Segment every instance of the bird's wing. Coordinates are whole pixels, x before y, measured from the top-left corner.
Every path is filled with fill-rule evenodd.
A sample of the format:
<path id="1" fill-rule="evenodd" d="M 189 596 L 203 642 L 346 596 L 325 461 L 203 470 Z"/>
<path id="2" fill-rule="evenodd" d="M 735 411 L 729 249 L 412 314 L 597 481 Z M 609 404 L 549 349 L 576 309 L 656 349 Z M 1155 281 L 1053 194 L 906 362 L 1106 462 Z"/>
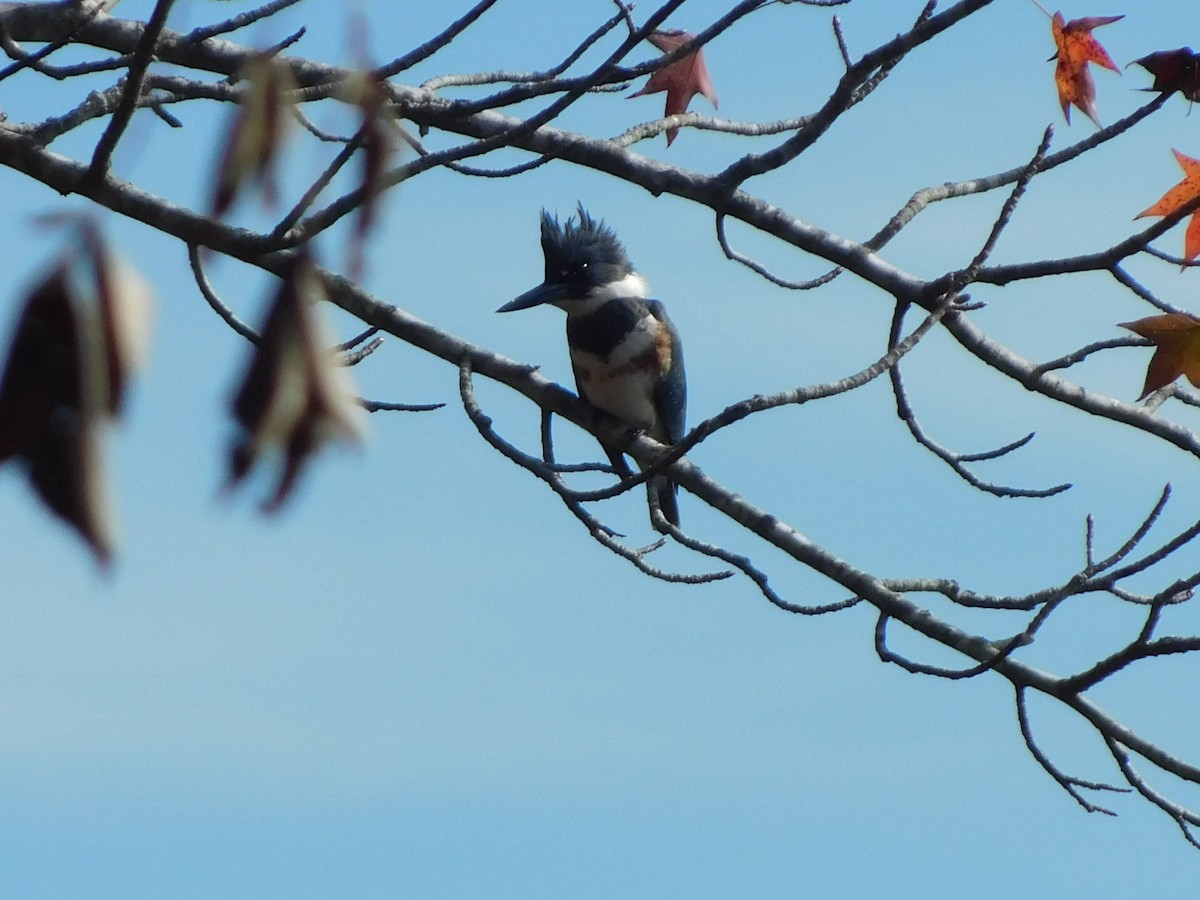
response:
<path id="1" fill-rule="evenodd" d="M 687 389 L 682 344 L 678 332 L 670 320 L 662 303 L 653 299 L 645 301 L 651 315 L 665 327 L 667 338 L 666 344 L 670 352 L 670 359 L 663 377 L 656 386 L 654 403 L 664 427 L 668 443 L 674 443 L 682 438 L 686 430 Z"/>

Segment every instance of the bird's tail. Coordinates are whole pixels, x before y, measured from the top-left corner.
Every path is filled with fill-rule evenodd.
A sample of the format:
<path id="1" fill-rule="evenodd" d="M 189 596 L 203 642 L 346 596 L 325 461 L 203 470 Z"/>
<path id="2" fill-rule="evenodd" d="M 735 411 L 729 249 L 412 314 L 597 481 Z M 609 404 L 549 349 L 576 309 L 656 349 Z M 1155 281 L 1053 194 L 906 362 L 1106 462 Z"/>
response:
<path id="1" fill-rule="evenodd" d="M 652 492 L 659 508 L 663 515 L 670 524 L 679 527 L 680 522 L 677 499 L 677 486 L 665 476 L 656 476 L 648 482 L 648 491 Z"/>
<path id="2" fill-rule="evenodd" d="M 665 476 L 657 476 L 647 481 L 648 500 L 652 508 L 656 504 L 669 524 L 679 527 L 680 522 L 677 499 L 677 486 Z M 605 446 L 604 449 L 610 460 L 618 477 L 624 478 L 632 474 L 623 454 Z M 652 526 L 654 523 L 653 514 L 651 516 Z"/>

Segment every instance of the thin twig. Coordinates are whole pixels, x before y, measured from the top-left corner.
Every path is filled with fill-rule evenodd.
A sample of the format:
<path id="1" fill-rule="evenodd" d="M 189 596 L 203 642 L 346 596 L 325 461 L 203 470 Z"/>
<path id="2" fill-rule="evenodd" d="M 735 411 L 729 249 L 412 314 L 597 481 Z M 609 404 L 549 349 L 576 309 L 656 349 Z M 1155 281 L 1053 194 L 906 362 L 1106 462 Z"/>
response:
<path id="1" fill-rule="evenodd" d="M 1080 789 L 1126 793 L 1130 792 L 1130 788 L 1122 788 L 1099 782 L 1087 781 L 1067 775 L 1054 765 L 1036 743 L 1028 718 L 1026 688 L 1018 687 L 1016 691 L 1016 704 L 1020 731 L 1028 750 L 1041 767 L 1086 811 L 1090 813 L 1096 812 L 1112 816 L 1116 815 L 1115 811 L 1096 805 L 1083 796 Z"/>
<path id="2" fill-rule="evenodd" d="M 199 43 L 209 38 L 239 30 L 279 12 L 302 1 L 300 0 L 273 0 L 255 9 L 244 12 L 221 22 L 197 28 L 187 34 L 183 40 L 189 43 Z"/>
<path id="3" fill-rule="evenodd" d="M 229 306 L 222 301 L 209 281 L 204 271 L 201 257 L 203 252 L 202 248 L 196 244 L 188 243 L 188 250 L 191 269 L 196 283 L 203 297 L 229 327 L 252 343 L 257 345 L 261 339 L 259 334 L 236 315 Z"/>
<path id="4" fill-rule="evenodd" d="M 392 77 L 431 57 L 437 52 L 445 47 L 477 21 L 483 14 L 495 4 L 496 0 L 481 0 L 478 3 L 440 33 L 407 53 L 375 69 L 372 75 L 372 80 L 381 81 Z"/>
<path id="5" fill-rule="evenodd" d="M 85 184 L 94 184 L 107 173 L 115 148 L 138 106 L 148 68 L 154 57 L 155 48 L 175 0 L 158 0 L 143 31 L 138 48 L 129 66 L 122 97 L 106 129 L 97 143 L 85 180 Z"/>

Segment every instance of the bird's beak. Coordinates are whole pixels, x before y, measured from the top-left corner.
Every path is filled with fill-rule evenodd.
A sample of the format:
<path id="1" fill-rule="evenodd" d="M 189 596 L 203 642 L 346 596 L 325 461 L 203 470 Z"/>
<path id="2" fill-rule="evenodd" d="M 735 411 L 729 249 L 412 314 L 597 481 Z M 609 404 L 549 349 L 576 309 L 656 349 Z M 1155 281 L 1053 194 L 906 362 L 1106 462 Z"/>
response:
<path id="1" fill-rule="evenodd" d="M 566 293 L 563 286 L 549 283 L 543 283 L 524 293 L 502 306 L 496 311 L 501 313 L 526 309 L 539 305 L 557 302 L 565 298 Z"/>

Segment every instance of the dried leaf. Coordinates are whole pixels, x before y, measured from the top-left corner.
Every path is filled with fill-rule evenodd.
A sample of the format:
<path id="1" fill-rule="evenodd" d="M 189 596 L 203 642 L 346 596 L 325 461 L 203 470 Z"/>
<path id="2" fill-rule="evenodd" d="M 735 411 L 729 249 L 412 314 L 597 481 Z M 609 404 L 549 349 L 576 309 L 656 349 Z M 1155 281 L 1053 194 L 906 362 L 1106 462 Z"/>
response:
<path id="1" fill-rule="evenodd" d="M 1184 375 L 1195 386 L 1200 388 L 1200 319 L 1181 313 L 1169 313 L 1120 324 L 1126 328 L 1152 341 L 1156 348 L 1148 367 L 1140 400 Z"/>
<path id="2" fill-rule="evenodd" d="M 14 457 L 27 462 L 30 481 L 48 507 L 74 527 L 83 536 L 103 565 L 114 553 L 116 531 L 103 460 L 103 443 L 111 422 L 120 412 L 126 384 L 145 350 L 149 328 L 150 291 L 138 273 L 109 252 L 94 229 L 85 224 L 82 237 L 27 296 L 0 384 L 0 462 Z"/>
<path id="3" fill-rule="evenodd" d="M 325 298 L 324 288 L 310 263 L 300 258 L 286 277 L 273 302 L 247 372 L 233 400 L 232 411 L 244 432 L 231 453 L 229 487 L 238 484 L 250 471 L 264 451 L 275 449 L 283 455 L 282 470 L 274 495 L 263 504 L 268 513 L 280 508 L 294 487 L 303 465 L 325 442 L 337 438 L 358 443 L 363 437 L 362 409 L 358 404 L 348 375 L 338 359 L 332 337 L 322 319 L 318 303 Z"/>
<path id="4" fill-rule="evenodd" d="M 708 73 L 702 48 L 697 48 L 652 74 L 644 87 L 629 96 L 632 98 L 665 91 L 667 93 L 664 116 L 667 117 L 685 112 L 693 96 L 698 93 L 704 95 L 717 109 L 718 100 L 715 88 Z M 647 38 L 654 46 L 666 54 L 694 39 L 695 35 L 682 30 L 654 31 Z M 678 128 L 668 128 L 666 132 L 668 147 L 678 134 Z"/>
<path id="5" fill-rule="evenodd" d="M 1200 57 L 1187 46 L 1175 50 L 1154 52 L 1133 62 L 1154 75 L 1155 81 L 1149 90 L 1158 91 L 1166 95 L 1178 91 L 1191 102 L 1200 101 Z"/>
<path id="6" fill-rule="evenodd" d="M 376 219 L 378 200 L 386 186 L 384 179 L 391 159 L 399 143 L 399 127 L 380 83 L 364 70 L 355 73 L 344 83 L 339 95 L 342 100 L 357 108 L 360 116 L 359 134 L 361 169 L 360 187 L 364 197 L 356 212 L 355 230 L 349 269 L 352 277 L 359 278 L 363 269 L 362 240 Z"/>
<path id="7" fill-rule="evenodd" d="M 227 211 L 246 182 L 260 183 L 267 204 L 275 204 L 277 192 L 274 177 L 275 165 L 283 146 L 290 122 L 296 86 L 289 68 L 273 56 L 258 55 L 248 63 L 241 76 L 247 85 L 225 141 L 213 197 L 212 214 L 218 216 Z"/>

